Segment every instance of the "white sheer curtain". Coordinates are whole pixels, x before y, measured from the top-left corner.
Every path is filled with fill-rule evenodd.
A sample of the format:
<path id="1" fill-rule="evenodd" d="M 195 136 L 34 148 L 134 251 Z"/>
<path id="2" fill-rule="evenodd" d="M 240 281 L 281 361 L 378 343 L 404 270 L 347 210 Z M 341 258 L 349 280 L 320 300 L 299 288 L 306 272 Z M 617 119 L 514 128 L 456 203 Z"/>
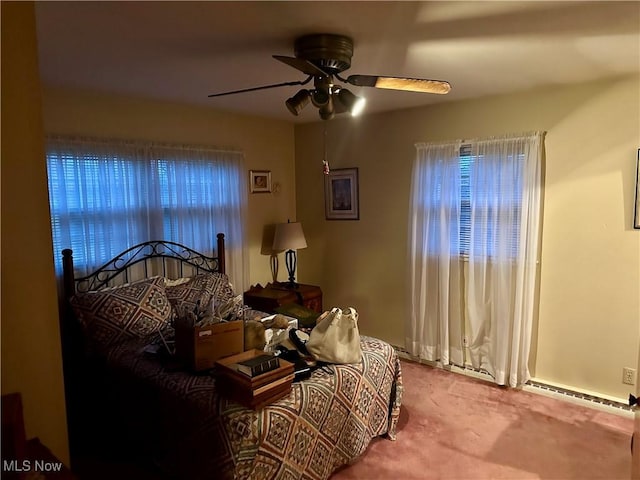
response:
<path id="1" fill-rule="evenodd" d="M 477 160 L 470 167 L 471 214 L 470 218 L 471 238 L 468 256 L 468 272 L 465 278 L 470 343 L 469 348 L 471 365 L 489 372 L 498 384 L 516 386 L 525 383 L 530 377 L 528 366 L 535 301 L 535 283 L 538 259 L 541 199 L 542 139 L 541 133 L 527 136 L 480 140 L 473 143 L 471 156 Z"/>
<path id="2" fill-rule="evenodd" d="M 216 233 L 223 232 L 226 239 L 228 275 L 238 290 L 248 287 L 248 257 L 245 246 L 246 204 L 247 195 L 242 153 L 198 147 L 72 137 L 56 136 L 47 139 L 47 162 L 55 260 L 59 269 L 61 248 L 71 248 L 80 274 L 100 265 L 130 246 L 149 240 L 171 240 L 207 254 L 213 253 L 216 246 Z"/>
<path id="3" fill-rule="evenodd" d="M 535 284 L 540 223 L 542 152 L 542 133 L 477 141 L 434 144 L 416 144 L 417 156 L 414 164 L 409 225 L 409 274 L 410 314 L 406 327 L 406 345 L 410 353 L 424 359 L 462 365 L 466 362 L 489 372 L 498 384 L 519 385 L 529 380 L 528 360 L 535 301 Z M 463 336 L 469 340 L 468 356 L 464 354 Z"/>
<path id="4" fill-rule="evenodd" d="M 427 360 L 463 365 L 462 335 L 463 319 L 461 307 L 462 263 L 460 259 L 460 215 L 461 185 L 460 164 L 458 158 L 459 142 L 443 144 L 417 144 L 417 158 L 414 164 L 409 223 L 409 270 L 410 274 L 409 289 L 410 318 L 406 328 L 406 347 L 411 354 Z"/>
<path id="5" fill-rule="evenodd" d="M 216 233 L 224 233 L 227 259 L 227 274 L 239 293 L 249 288 L 249 264 L 245 238 L 247 215 L 247 186 L 242 154 L 238 152 L 167 146 L 163 145 L 151 145 L 150 154 L 158 166 L 156 170 L 163 173 L 159 179 L 160 187 L 156 192 L 162 192 L 161 203 L 165 212 L 163 239 L 168 238 L 188 246 L 196 245 L 195 249 L 205 248 L 209 251 L 216 246 Z"/>

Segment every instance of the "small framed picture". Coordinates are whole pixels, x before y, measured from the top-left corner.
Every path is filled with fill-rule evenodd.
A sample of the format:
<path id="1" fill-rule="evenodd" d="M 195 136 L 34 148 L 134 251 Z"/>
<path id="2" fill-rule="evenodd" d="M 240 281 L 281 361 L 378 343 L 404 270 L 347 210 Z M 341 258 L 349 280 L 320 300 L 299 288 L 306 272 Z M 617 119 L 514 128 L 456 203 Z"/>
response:
<path id="1" fill-rule="evenodd" d="M 327 220 L 359 220 L 359 202 L 358 179 L 358 168 L 332 169 L 329 174 L 325 176 L 325 215 Z"/>
<path id="2" fill-rule="evenodd" d="M 271 185 L 271 172 L 266 170 L 250 170 L 250 193 L 271 193 L 272 186 Z"/>

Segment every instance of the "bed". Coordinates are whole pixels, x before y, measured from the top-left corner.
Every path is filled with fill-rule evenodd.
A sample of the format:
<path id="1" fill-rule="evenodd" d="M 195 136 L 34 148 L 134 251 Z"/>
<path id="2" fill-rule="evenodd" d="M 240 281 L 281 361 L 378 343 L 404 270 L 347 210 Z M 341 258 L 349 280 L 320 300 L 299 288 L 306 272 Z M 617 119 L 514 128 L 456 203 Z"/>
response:
<path id="1" fill-rule="evenodd" d="M 245 408 L 227 398 L 216 389 L 215 377 L 208 372 L 196 374 L 179 367 L 167 357 L 149 354 L 145 349 L 171 333 L 170 320 L 177 301 L 195 301 L 198 287 L 207 279 L 206 294 L 224 296 L 235 295 L 225 274 L 224 234 L 218 234 L 217 257 L 210 257 L 173 242 L 149 242 L 130 248 L 87 276 L 75 278 L 72 251 L 63 251 L 64 281 L 63 347 L 72 455 L 86 451 L 115 452 L 151 462 L 171 478 L 200 479 L 328 479 L 337 468 L 355 461 L 366 449 L 371 439 L 382 435 L 394 441 L 402 396 L 402 379 L 399 357 L 390 345 L 378 339 L 362 336 L 362 363 L 350 365 L 328 365 L 314 371 L 310 378 L 294 383 L 289 395 L 257 411 Z"/>

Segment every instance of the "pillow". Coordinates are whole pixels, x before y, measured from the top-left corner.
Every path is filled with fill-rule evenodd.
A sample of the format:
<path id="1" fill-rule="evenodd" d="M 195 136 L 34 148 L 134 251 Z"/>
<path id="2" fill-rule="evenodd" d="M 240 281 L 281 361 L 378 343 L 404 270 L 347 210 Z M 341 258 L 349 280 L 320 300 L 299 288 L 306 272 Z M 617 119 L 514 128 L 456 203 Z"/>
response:
<path id="1" fill-rule="evenodd" d="M 245 307 L 243 303 L 243 295 L 238 295 L 221 302 L 214 303 L 213 310 L 215 316 L 225 320 L 245 319 Z"/>
<path id="2" fill-rule="evenodd" d="M 160 277 L 154 277 L 136 282 L 103 290 L 94 291 L 78 294 L 71 299 L 71 305 L 85 333 L 94 346 L 108 348 L 127 339 L 144 337 L 157 332 L 167 324 L 171 313 L 171 305 L 165 291 L 164 278 Z"/>
<path id="3" fill-rule="evenodd" d="M 188 282 L 193 278 L 191 277 L 182 277 L 184 278 L 179 278 L 174 280 L 168 279 L 170 278 L 165 278 L 165 287 L 172 287 L 180 285 Z"/>
<path id="4" fill-rule="evenodd" d="M 194 277 L 166 281 L 166 290 L 167 296 L 175 312 L 184 311 L 194 311 L 199 302 L 202 309 L 206 308 L 213 297 L 215 306 L 226 302 L 234 296 L 232 288 L 226 275 L 219 273 L 208 273 L 194 276 Z"/>

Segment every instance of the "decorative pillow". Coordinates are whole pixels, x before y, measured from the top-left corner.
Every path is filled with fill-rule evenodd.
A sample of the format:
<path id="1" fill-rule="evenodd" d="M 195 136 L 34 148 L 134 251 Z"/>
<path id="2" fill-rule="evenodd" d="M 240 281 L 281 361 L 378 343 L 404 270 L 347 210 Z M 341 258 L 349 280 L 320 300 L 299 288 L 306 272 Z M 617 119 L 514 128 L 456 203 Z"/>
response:
<path id="1" fill-rule="evenodd" d="M 214 315 L 225 320 L 245 319 L 245 307 L 243 303 L 243 295 L 240 294 L 225 301 L 216 303 L 214 304 L 213 309 Z"/>
<path id="2" fill-rule="evenodd" d="M 234 296 L 232 288 L 226 275 L 219 273 L 208 273 L 194 276 L 190 278 L 173 280 L 167 280 L 166 285 L 166 290 L 167 296 L 171 304 L 175 311 L 194 311 L 199 302 L 202 309 L 206 308 L 213 297 L 215 306 L 225 302 Z"/>
<path id="3" fill-rule="evenodd" d="M 184 278 L 179 278 L 174 280 L 167 278 L 165 278 L 165 288 L 178 286 L 188 282 L 194 277 L 182 277 Z"/>
<path id="4" fill-rule="evenodd" d="M 167 324 L 171 313 L 171 305 L 165 291 L 164 278 L 160 277 L 154 277 L 125 285 L 102 290 L 88 292 L 76 295 L 71 300 L 72 307 L 90 341 L 97 347 L 108 348 L 126 339 L 146 336 L 157 332 Z"/>

